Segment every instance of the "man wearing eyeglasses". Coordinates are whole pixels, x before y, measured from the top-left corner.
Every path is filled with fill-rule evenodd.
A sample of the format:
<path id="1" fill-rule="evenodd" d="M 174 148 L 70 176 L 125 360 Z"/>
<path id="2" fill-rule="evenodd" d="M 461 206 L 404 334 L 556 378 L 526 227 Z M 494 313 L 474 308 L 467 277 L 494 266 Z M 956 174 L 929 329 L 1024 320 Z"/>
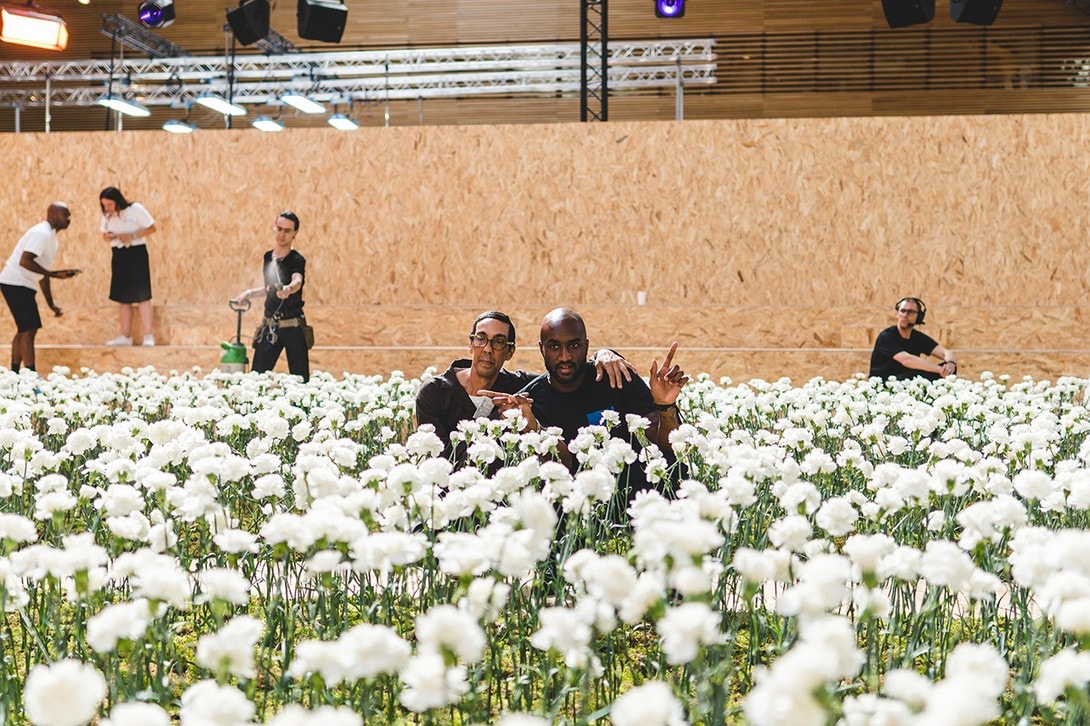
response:
<path id="1" fill-rule="evenodd" d="M 305 334 L 306 322 L 303 312 L 304 302 L 302 296 L 306 259 L 292 247 L 299 228 L 299 219 L 292 211 L 283 211 L 277 217 L 273 226 L 273 248 L 264 254 L 264 285 L 241 293 L 234 299 L 237 304 L 253 298 L 264 296 L 263 320 L 254 339 L 253 372 L 263 372 L 272 370 L 282 350 L 286 351 L 289 373 L 303 377 L 304 382 L 309 380 L 309 365 L 308 342 Z"/>
<path id="2" fill-rule="evenodd" d="M 915 377 L 923 377 L 933 381 L 957 373 L 957 363 L 954 353 L 915 327 L 925 323 L 926 307 L 920 298 L 905 297 L 896 302 L 897 324 L 880 332 L 875 341 L 870 364 L 870 376 L 891 379 L 905 379 Z M 921 356 L 928 356 L 940 359 L 941 363 L 937 364 Z"/>
<path id="3" fill-rule="evenodd" d="M 620 420 L 610 431 L 613 437 L 628 441 L 639 451 L 639 444 L 630 434 L 625 418 L 629 414 L 637 414 L 651 421 L 646 436 L 669 458 L 673 458 L 668 436 L 680 423 L 676 401 L 689 377 L 672 361 L 678 345 L 672 344 L 660 368 L 656 359 L 652 362 L 648 383 L 636 375 L 619 387 L 611 387 L 603 383 L 596 373 L 598 366 L 587 361 L 588 339 L 584 322 L 579 314 L 570 309 L 558 308 L 546 315 L 541 326 L 539 346 L 547 372 L 533 381 L 520 393 L 532 401 L 531 411 L 539 425 L 561 427 L 566 443 L 575 438 L 581 427 L 600 424 L 606 411 L 616 411 Z M 634 466 L 628 480 L 629 494 L 648 485 L 642 471 Z M 570 468 L 575 464 L 565 448 L 561 454 Z"/>
<path id="4" fill-rule="evenodd" d="M 449 457 L 453 451 L 449 436 L 461 421 L 482 417 L 498 418 L 502 409 L 512 407 L 507 405 L 495 406 L 492 394 L 514 394 L 523 388 L 539 374 L 522 371 L 508 371 L 502 367 L 515 353 L 515 327 L 509 316 L 499 311 L 487 311 L 478 316 L 469 334 L 469 350 L 471 358 L 455 360 L 445 373 L 424 383 L 418 392 L 416 400 L 416 425 L 431 424 L 444 444 L 444 456 Z M 623 358 L 612 351 L 604 350 L 598 352 L 598 376 L 608 379 L 607 385 L 621 386 L 634 370 Z"/>

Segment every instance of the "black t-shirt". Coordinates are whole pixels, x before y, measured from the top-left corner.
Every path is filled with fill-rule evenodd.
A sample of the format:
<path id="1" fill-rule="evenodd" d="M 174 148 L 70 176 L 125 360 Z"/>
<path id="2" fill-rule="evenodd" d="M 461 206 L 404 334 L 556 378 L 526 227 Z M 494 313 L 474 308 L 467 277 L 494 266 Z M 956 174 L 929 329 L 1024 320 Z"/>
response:
<path id="1" fill-rule="evenodd" d="M 272 249 L 264 254 L 264 280 L 266 291 L 264 314 L 266 318 L 278 317 L 282 320 L 301 317 L 304 304 L 302 293 L 303 286 L 287 298 L 282 300 L 276 296 L 276 285 L 287 286 L 296 272 L 302 275 L 305 286 L 305 258 L 293 248 L 288 254 L 281 258 L 274 258 Z"/>
<path id="2" fill-rule="evenodd" d="M 911 330 L 910 337 L 906 339 L 901 336 L 896 325 L 884 330 L 877 336 L 871 358 L 870 376 L 875 377 L 904 379 L 915 377 L 923 377 L 933 380 L 940 378 L 938 374 L 909 368 L 893 359 L 898 352 L 908 352 L 913 355 L 931 355 L 938 345 L 936 341 L 915 328 Z"/>
<path id="3" fill-rule="evenodd" d="M 611 436 L 629 442 L 637 453 L 642 448 L 631 434 L 625 422 L 626 415 L 631 413 L 650 418 L 657 410 L 647 383 L 640 376 L 634 376 L 619 389 L 612 388 L 607 377 L 596 382 L 596 370 L 593 363 L 588 363 L 581 383 L 575 391 L 566 393 L 557 390 L 549 383 L 548 374 L 542 374 L 523 389 L 533 400 L 533 411 L 540 425 L 560 427 L 567 442 L 575 438 L 581 427 L 601 424 L 603 411 L 612 410 L 618 412 L 620 421 L 610 429 Z M 638 462 L 631 466 L 628 475 L 629 494 L 648 487 L 642 464 Z M 672 461 L 672 451 L 663 453 Z"/>
<path id="4" fill-rule="evenodd" d="M 582 381 L 576 390 L 570 393 L 561 392 L 552 387 L 546 374 L 537 377 L 524 389 L 533 400 L 533 411 L 539 423 L 544 426 L 557 426 L 563 429 L 565 440 L 572 441 L 581 427 L 601 424 L 603 411 L 611 410 L 619 412 L 620 422 L 612 430 L 613 437 L 627 440 L 631 437 L 624 420 L 627 413 L 632 413 L 645 416 L 657 410 L 647 384 L 637 375 L 620 389 L 612 388 L 607 377 L 597 382 L 594 363 L 588 363 Z"/>
<path id="5" fill-rule="evenodd" d="M 457 378 L 457 370 L 471 367 L 472 361 L 468 359 L 460 359 L 453 362 L 446 372 L 425 382 L 418 391 L 415 404 L 417 424 L 433 424 L 437 434 L 444 443 L 444 456 L 449 456 L 452 450 L 449 435 L 456 429 L 459 421 L 477 419 L 477 408 Z M 502 369 L 491 389 L 503 393 L 517 393 L 538 375 L 522 371 L 512 372 Z M 490 409 L 488 417 L 497 418 L 495 409 Z"/>

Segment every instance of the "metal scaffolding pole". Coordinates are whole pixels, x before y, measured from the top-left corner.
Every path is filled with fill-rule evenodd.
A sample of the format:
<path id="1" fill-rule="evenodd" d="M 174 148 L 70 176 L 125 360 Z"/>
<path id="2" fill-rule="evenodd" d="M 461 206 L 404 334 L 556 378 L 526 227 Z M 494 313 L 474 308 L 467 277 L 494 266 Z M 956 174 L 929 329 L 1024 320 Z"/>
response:
<path id="1" fill-rule="evenodd" d="M 609 70 L 608 61 L 608 0 L 581 0 L 580 57 L 581 61 L 580 80 L 580 121 L 608 121 Z"/>

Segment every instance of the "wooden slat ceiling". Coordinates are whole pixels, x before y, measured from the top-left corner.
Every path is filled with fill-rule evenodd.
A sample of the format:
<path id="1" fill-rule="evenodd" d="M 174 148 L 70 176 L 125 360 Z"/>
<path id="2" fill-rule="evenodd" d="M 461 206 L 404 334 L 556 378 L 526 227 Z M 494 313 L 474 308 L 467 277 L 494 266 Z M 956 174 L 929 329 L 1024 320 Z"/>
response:
<path id="1" fill-rule="evenodd" d="M 686 90 L 686 118 L 699 118 L 1051 111 L 1087 111 L 1086 90 L 1077 81 L 1090 67 L 1090 16 L 1064 0 L 1006 0 L 995 24 L 990 29 L 952 23 L 942 0 L 933 24 L 893 31 L 887 27 L 879 0 L 688 0 L 684 19 L 655 19 L 652 0 L 609 0 L 609 35 L 612 40 L 715 37 L 719 56 L 716 86 Z M 271 26 L 304 51 L 317 51 L 543 42 L 578 42 L 579 0 L 404 0 L 400 2 L 348 0 L 348 25 L 340 45 L 301 40 L 296 33 L 295 0 L 274 0 Z M 578 120 L 578 98 L 498 98 L 392 102 L 390 109 L 391 124 L 522 123 Z M 61 12 L 72 34 L 67 52 L 57 54 L 0 43 L 0 61 L 109 58 L 112 40 L 100 32 L 102 13 L 118 13 L 135 20 L 137 0 L 93 0 L 86 6 L 71 0 L 40 0 Z M 223 32 L 225 12 L 238 4 L 221 0 L 175 0 L 178 19 L 156 33 L 197 55 L 224 55 L 230 36 Z M 610 97 L 611 119 L 670 119 L 675 115 L 672 93 L 657 93 Z M 52 130 L 105 129 L 105 109 L 55 109 L 52 113 Z M 25 108 L 19 122 L 24 132 L 44 128 L 44 112 Z M 125 119 L 125 129 L 157 128 L 171 111 L 161 110 L 147 120 Z M 356 108 L 365 125 L 383 125 L 385 108 Z M 219 116 L 194 113 L 191 119 L 203 128 L 224 125 Z M 0 108 L 0 132 L 14 129 L 14 111 Z M 323 124 L 322 118 L 292 118 L 288 125 Z"/>

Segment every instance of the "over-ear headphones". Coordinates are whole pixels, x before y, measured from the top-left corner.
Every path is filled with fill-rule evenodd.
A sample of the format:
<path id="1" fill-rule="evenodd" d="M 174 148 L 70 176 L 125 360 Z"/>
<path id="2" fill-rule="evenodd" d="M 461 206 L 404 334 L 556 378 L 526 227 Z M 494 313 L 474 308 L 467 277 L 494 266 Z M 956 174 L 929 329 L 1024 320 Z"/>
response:
<path id="1" fill-rule="evenodd" d="M 903 297 L 896 302 L 895 306 L 895 310 L 899 310 L 900 306 L 903 302 L 910 301 L 915 303 L 919 310 L 915 323 L 915 325 L 923 325 L 925 322 L 925 317 L 927 308 L 923 301 L 915 297 Z"/>

